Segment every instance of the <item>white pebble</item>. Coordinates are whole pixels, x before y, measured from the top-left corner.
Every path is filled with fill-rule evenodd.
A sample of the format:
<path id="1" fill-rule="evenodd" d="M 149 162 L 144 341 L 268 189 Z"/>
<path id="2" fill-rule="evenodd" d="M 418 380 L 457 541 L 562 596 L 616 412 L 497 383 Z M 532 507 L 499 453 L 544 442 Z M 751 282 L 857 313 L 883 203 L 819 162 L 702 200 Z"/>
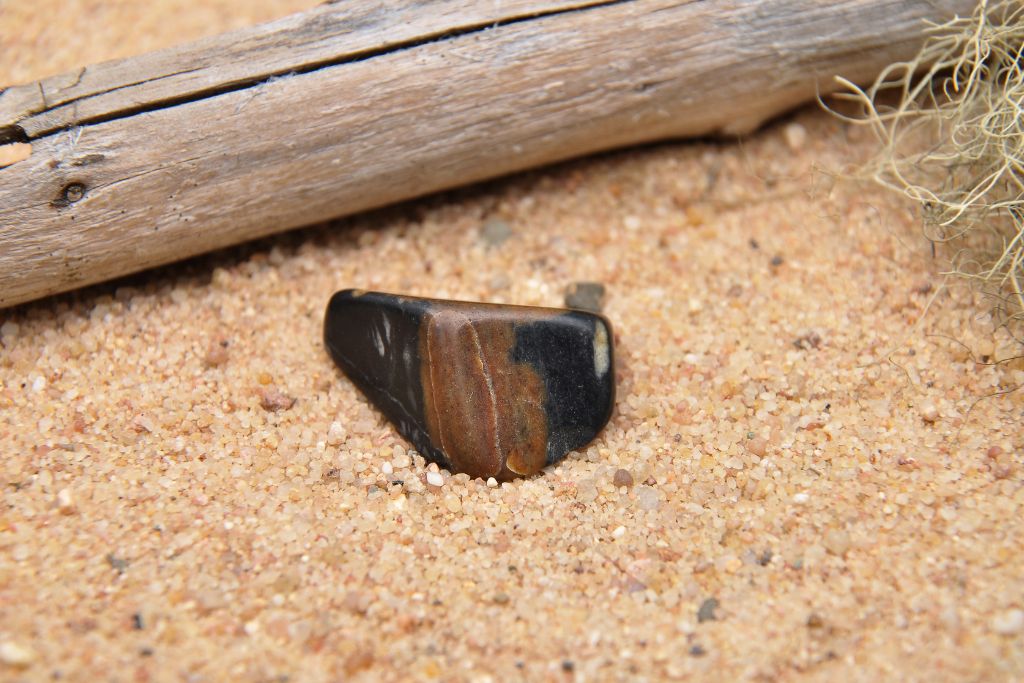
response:
<path id="1" fill-rule="evenodd" d="M 382 473 L 387 474 L 391 474 L 394 472 L 394 468 L 390 462 L 385 461 L 382 465 L 381 468 Z"/>
<path id="2" fill-rule="evenodd" d="M 38 392 L 45 388 L 46 383 L 45 379 L 41 376 L 37 376 L 33 382 L 31 386 L 33 392 Z"/>
<path id="3" fill-rule="evenodd" d="M 0 642 L 0 662 L 9 666 L 17 668 L 26 668 L 34 661 L 35 655 L 30 649 L 17 643 L 10 641 Z"/>
<path id="4" fill-rule="evenodd" d="M 804 126 L 798 123 L 790 123 L 784 128 L 783 133 L 787 146 L 793 151 L 798 151 L 803 148 L 807 138 L 807 132 Z"/>
<path id="5" fill-rule="evenodd" d="M 440 472 L 436 471 L 428 471 L 426 474 L 426 478 L 427 484 L 436 487 L 440 487 L 444 485 L 444 479 Z"/>
<path id="6" fill-rule="evenodd" d="M 399 469 L 404 469 L 410 467 L 412 464 L 412 459 L 404 450 L 398 449 L 397 446 L 391 461 L 394 468 Z"/>
<path id="7" fill-rule="evenodd" d="M 626 532 L 626 527 L 619 525 L 612 533 L 613 538 L 621 538 Z"/>
<path id="8" fill-rule="evenodd" d="M 1024 631 L 1024 610 L 1018 609 L 1011 609 L 998 614 L 992 619 L 991 624 L 992 629 L 997 633 L 1001 635 L 1014 635 Z"/>
<path id="9" fill-rule="evenodd" d="M 333 446 L 340 445 L 344 440 L 345 433 L 344 432 L 344 428 L 340 422 L 334 420 L 329 428 L 327 436 L 327 443 Z"/>
<path id="10" fill-rule="evenodd" d="M 498 484 L 497 480 L 493 477 L 489 477 L 486 482 L 487 487 L 491 488 L 495 488 L 499 485 Z"/>
<path id="11" fill-rule="evenodd" d="M 59 490 L 56 497 L 58 509 L 64 514 L 71 514 L 74 510 L 74 501 L 71 492 L 67 487 L 63 489 Z"/>
<path id="12" fill-rule="evenodd" d="M 798 493 L 794 494 L 793 498 L 793 502 L 797 504 L 803 504 L 809 501 L 809 494 L 803 492 Z"/>

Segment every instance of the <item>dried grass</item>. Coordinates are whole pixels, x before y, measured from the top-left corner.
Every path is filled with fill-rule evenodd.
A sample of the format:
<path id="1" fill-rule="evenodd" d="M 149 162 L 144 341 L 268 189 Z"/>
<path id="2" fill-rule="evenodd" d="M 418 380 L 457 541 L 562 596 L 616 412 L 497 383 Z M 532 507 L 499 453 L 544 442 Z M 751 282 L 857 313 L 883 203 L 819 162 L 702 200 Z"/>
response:
<path id="1" fill-rule="evenodd" d="M 844 89 L 838 97 L 856 102 L 863 108 L 858 116 L 843 116 L 848 120 L 872 128 L 883 147 L 866 170 L 881 185 L 903 193 L 921 205 L 925 235 L 932 241 L 950 247 L 950 273 L 971 280 L 990 298 L 995 326 L 1004 328 L 1019 342 L 1024 343 L 1024 70 L 1021 63 L 1024 46 L 1024 4 L 1014 1 L 981 2 L 972 16 L 927 27 L 927 40 L 915 59 L 891 65 L 866 90 L 842 78 Z"/>

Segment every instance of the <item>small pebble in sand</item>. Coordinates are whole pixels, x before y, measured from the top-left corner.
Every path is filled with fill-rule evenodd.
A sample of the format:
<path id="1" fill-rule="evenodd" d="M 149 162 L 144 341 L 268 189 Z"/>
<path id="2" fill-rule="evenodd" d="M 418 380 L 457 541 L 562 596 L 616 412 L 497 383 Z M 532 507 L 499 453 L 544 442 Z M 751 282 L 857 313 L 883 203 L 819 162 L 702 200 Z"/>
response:
<path id="1" fill-rule="evenodd" d="M 56 500 L 58 509 L 63 515 L 72 515 L 75 511 L 75 503 L 70 489 L 64 488 L 57 492 Z"/>
<path id="2" fill-rule="evenodd" d="M 505 593 L 501 592 L 494 595 L 492 599 L 495 604 L 504 605 L 510 603 L 510 597 Z"/>
<path id="3" fill-rule="evenodd" d="M 851 544 L 851 540 L 849 534 L 842 530 L 836 529 L 832 529 L 825 534 L 823 541 L 824 546 L 829 553 L 838 556 L 844 556 L 850 548 Z"/>
<path id="4" fill-rule="evenodd" d="M 34 662 L 35 658 L 35 653 L 28 648 L 18 643 L 11 641 L 4 641 L 0 643 L 0 662 L 10 667 L 17 668 L 26 668 Z"/>
<path id="5" fill-rule="evenodd" d="M 613 479 L 613 485 L 617 488 L 625 487 L 628 488 L 632 486 L 634 482 L 632 475 L 628 470 L 622 469 L 618 469 L 614 472 Z"/>
<path id="6" fill-rule="evenodd" d="M 816 332 L 812 331 L 799 337 L 793 341 L 793 346 L 800 350 L 815 350 L 819 349 L 822 343 L 822 337 Z"/>
<path id="7" fill-rule="evenodd" d="M 927 401 L 920 405 L 919 410 L 922 419 L 927 423 L 931 424 L 936 422 L 940 416 L 937 408 L 934 403 Z"/>
<path id="8" fill-rule="evenodd" d="M 657 490 L 650 486 L 642 485 L 636 490 L 636 497 L 638 508 L 645 510 L 656 510 L 660 504 L 659 496 Z"/>
<path id="9" fill-rule="evenodd" d="M 0 341 L 2 341 L 6 344 L 10 344 L 14 342 L 20 330 L 20 326 L 12 321 L 5 321 L 0 327 Z"/>
<path id="10" fill-rule="evenodd" d="M 285 394 L 275 387 L 270 387 L 260 392 L 260 403 L 261 407 L 268 411 L 275 412 L 290 409 L 296 402 L 295 398 Z"/>
<path id="11" fill-rule="evenodd" d="M 764 438 L 760 437 L 755 437 L 748 440 L 746 444 L 747 450 L 761 459 L 766 455 L 768 444 Z"/>
<path id="12" fill-rule="evenodd" d="M 993 631 L 1001 635 L 1008 636 L 1015 635 L 1024 632 L 1024 610 L 1018 609 L 1012 609 L 1001 612 L 991 619 L 991 627 Z"/>
<path id="13" fill-rule="evenodd" d="M 569 285 L 566 290 L 564 299 L 566 307 L 599 313 L 602 311 L 605 294 L 605 286 L 598 282 L 576 282 Z"/>
<path id="14" fill-rule="evenodd" d="M 706 651 L 701 645 L 697 644 L 690 647 L 689 654 L 694 657 L 703 657 L 706 653 Z"/>
<path id="15" fill-rule="evenodd" d="M 106 557 L 107 563 L 120 574 L 122 574 L 130 567 L 130 562 L 123 558 L 117 556 L 112 553 L 108 553 Z"/>
<path id="16" fill-rule="evenodd" d="M 445 484 L 443 476 L 440 472 L 434 471 L 428 471 L 426 474 L 426 483 L 431 486 L 437 487 L 441 487 Z"/>
<path id="17" fill-rule="evenodd" d="M 771 267 L 778 268 L 784 264 L 784 258 L 780 255 L 776 255 L 771 258 L 770 263 Z"/>
<path id="18" fill-rule="evenodd" d="M 395 469 L 404 469 L 410 467 L 412 464 L 412 458 L 404 450 L 395 454 L 392 459 L 392 464 Z"/>
<path id="19" fill-rule="evenodd" d="M 365 648 L 360 648 L 347 657 L 344 664 L 345 673 L 352 676 L 373 666 L 374 660 L 373 652 Z"/>
<path id="20" fill-rule="evenodd" d="M 511 226 L 507 221 L 497 218 L 491 218 L 486 221 L 481 230 L 481 237 L 485 244 L 492 247 L 499 246 L 512 237 L 513 233 Z"/>
<path id="21" fill-rule="evenodd" d="M 698 623 L 717 620 L 715 612 L 720 603 L 716 598 L 712 597 L 704 600 L 699 607 L 697 614 Z"/>
<path id="22" fill-rule="evenodd" d="M 498 483 L 496 479 L 494 477 L 490 477 L 486 480 L 486 484 L 488 488 L 494 488 L 498 487 Z"/>
<path id="23" fill-rule="evenodd" d="M 208 349 L 204 358 L 204 364 L 210 368 L 218 367 L 225 364 L 229 360 L 228 347 L 229 343 L 225 340 L 221 340 L 211 344 Z"/>
<path id="24" fill-rule="evenodd" d="M 327 438 L 327 443 L 332 446 L 340 445 L 345 440 L 345 431 L 343 425 L 338 421 L 333 421 L 328 429 Z"/>
<path id="25" fill-rule="evenodd" d="M 805 127 L 798 123 L 793 122 L 785 126 L 783 130 L 783 136 L 787 145 L 791 151 L 796 152 L 800 151 L 805 145 L 807 138 L 807 132 Z"/>

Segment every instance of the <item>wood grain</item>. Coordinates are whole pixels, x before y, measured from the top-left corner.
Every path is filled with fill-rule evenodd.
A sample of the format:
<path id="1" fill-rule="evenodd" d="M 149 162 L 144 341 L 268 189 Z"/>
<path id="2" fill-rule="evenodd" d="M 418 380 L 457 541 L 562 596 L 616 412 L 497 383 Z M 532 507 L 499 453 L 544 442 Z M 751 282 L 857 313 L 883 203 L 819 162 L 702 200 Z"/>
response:
<path id="1" fill-rule="evenodd" d="M 397 2 L 339 2 L 261 26 L 136 58 L 114 61 L 0 93 L 0 140 L 32 142 L 32 157 L 0 171 L 0 307 L 110 278 L 290 228 L 600 150 L 680 136 L 744 133 L 772 116 L 829 89 L 835 73 L 862 82 L 890 62 L 908 57 L 920 45 L 922 22 L 970 12 L 975 3 L 958 0 L 849 0 L 842 2 L 620 0 L 616 2 L 404 0 Z"/>

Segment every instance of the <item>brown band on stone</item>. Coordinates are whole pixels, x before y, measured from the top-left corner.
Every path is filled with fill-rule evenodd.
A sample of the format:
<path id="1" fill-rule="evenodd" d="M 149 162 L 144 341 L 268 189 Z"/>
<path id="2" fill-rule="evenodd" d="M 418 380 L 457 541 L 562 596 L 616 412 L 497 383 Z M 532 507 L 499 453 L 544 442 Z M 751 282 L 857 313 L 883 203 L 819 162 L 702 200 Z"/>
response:
<path id="1" fill-rule="evenodd" d="M 422 384 L 424 388 L 424 413 L 429 435 L 447 454 L 455 468 L 475 476 L 505 479 L 539 472 L 546 463 L 547 426 L 544 405 L 546 397 L 542 380 L 530 365 L 512 362 L 510 354 L 515 342 L 514 322 L 503 319 L 475 321 L 458 309 L 430 311 L 421 332 L 421 355 L 429 360 L 422 367 Z"/>

